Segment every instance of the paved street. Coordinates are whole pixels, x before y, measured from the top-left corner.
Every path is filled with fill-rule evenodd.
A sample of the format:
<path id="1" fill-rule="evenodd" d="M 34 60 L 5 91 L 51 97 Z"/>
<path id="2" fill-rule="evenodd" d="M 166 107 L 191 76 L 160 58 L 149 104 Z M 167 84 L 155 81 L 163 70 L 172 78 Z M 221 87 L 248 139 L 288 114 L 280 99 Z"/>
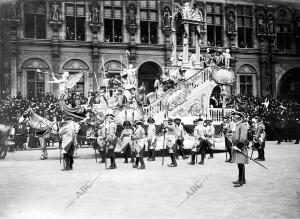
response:
<path id="1" fill-rule="evenodd" d="M 130 164 L 123 164 L 123 159 L 117 159 L 117 170 L 105 170 L 103 164 L 96 164 L 93 158 L 93 151 L 89 148 L 79 149 L 79 157 L 75 161 L 74 170 L 67 172 L 60 171 L 58 150 L 49 150 L 49 160 L 39 160 L 40 150 L 9 152 L 5 160 L 0 160 L 0 218 L 132 218 L 300 218 L 300 146 L 292 143 L 284 143 L 277 145 L 273 142 L 268 142 L 266 148 L 266 160 L 263 164 L 269 168 L 266 170 L 252 162 L 246 166 L 246 176 L 247 184 L 239 189 L 232 186 L 232 181 L 237 179 L 238 170 L 235 164 L 224 163 L 225 153 L 215 154 L 214 160 L 205 160 L 205 166 L 192 166 L 185 164 L 189 161 L 178 160 L 178 168 L 168 168 L 166 164 L 170 163 L 169 157 L 165 159 L 165 166 L 161 167 L 161 158 L 157 158 L 156 162 L 146 162 L 146 170 L 137 170 L 132 168 Z"/>

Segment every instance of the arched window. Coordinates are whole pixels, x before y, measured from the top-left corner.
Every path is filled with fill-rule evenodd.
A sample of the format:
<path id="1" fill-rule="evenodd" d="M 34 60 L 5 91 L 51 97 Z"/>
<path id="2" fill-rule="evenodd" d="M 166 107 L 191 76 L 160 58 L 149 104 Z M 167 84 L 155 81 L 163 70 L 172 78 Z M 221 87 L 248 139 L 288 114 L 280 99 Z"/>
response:
<path id="1" fill-rule="evenodd" d="M 276 13 L 277 13 L 276 18 L 277 18 L 276 22 L 277 42 L 277 48 L 280 50 L 291 50 L 292 48 L 292 18 L 290 13 L 287 9 L 283 8 L 279 8 Z"/>
<path id="2" fill-rule="evenodd" d="M 242 65 L 238 70 L 238 93 L 242 94 L 243 95 L 251 95 L 249 96 L 255 95 L 254 85 L 255 83 L 256 70 L 251 66 L 249 65 Z"/>
<path id="3" fill-rule="evenodd" d="M 45 74 L 41 71 L 49 71 L 49 67 L 46 62 L 42 60 L 37 58 L 33 58 L 28 60 L 23 63 L 22 68 L 25 72 L 27 80 L 27 95 L 28 97 L 32 97 L 43 96 L 45 93 Z"/>

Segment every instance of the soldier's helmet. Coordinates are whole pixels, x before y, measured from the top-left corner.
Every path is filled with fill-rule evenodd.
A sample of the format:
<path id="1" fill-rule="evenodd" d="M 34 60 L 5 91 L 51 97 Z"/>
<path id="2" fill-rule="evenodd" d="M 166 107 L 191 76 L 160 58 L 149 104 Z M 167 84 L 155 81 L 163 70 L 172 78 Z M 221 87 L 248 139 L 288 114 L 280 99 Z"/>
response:
<path id="1" fill-rule="evenodd" d="M 144 124 L 142 120 L 139 120 L 135 121 L 134 125 L 136 126 L 139 125 L 143 125 Z"/>
<path id="2" fill-rule="evenodd" d="M 131 125 L 130 121 L 127 120 L 123 122 L 123 127 L 131 127 Z"/>
<path id="3" fill-rule="evenodd" d="M 150 125 L 150 123 L 155 123 L 155 120 L 151 117 L 150 116 L 147 120 L 147 121 Z"/>

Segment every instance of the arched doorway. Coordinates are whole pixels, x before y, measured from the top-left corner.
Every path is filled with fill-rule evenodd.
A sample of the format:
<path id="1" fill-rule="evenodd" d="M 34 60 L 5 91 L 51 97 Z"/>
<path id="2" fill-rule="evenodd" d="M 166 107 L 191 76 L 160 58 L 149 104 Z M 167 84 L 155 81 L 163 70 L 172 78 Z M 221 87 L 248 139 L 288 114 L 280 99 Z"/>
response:
<path id="1" fill-rule="evenodd" d="M 143 82 L 146 88 L 146 93 L 153 92 L 155 91 L 154 86 L 155 79 L 160 75 L 161 75 L 162 71 L 159 65 L 154 62 L 148 61 L 150 62 L 146 62 L 141 65 L 138 70 L 138 84 L 139 88 Z"/>
<path id="2" fill-rule="evenodd" d="M 298 102 L 300 102 L 300 68 L 296 68 L 294 69 L 293 69 L 284 74 L 284 75 L 280 81 L 279 86 L 279 95 L 280 97 L 290 99 L 295 100 Z"/>
<path id="3" fill-rule="evenodd" d="M 217 85 L 217 87 L 216 85 L 212 91 L 210 98 L 210 107 L 215 108 L 222 108 L 222 102 L 221 91 L 221 87 Z"/>

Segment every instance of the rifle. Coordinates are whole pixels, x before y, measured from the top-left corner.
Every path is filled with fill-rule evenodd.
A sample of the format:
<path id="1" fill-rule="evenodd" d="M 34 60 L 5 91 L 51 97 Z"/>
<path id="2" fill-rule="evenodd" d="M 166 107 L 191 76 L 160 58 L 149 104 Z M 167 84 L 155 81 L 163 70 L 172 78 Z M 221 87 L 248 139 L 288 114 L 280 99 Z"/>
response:
<path id="1" fill-rule="evenodd" d="M 263 165 L 255 160 L 252 159 L 252 158 L 245 154 L 240 150 L 239 151 L 240 153 L 254 162 L 266 169 L 269 169 Z"/>
<path id="2" fill-rule="evenodd" d="M 164 161 L 165 151 L 165 135 L 166 133 L 164 129 L 163 131 L 164 135 L 163 140 L 163 154 L 162 161 L 162 165 L 164 165 Z"/>
<path id="3" fill-rule="evenodd" d="M 97 153 L 96 149 L 97 145 L 97 139 L 94 139 L 94 146 L 95 158 L 96 164 L 97 162 Z"/>

